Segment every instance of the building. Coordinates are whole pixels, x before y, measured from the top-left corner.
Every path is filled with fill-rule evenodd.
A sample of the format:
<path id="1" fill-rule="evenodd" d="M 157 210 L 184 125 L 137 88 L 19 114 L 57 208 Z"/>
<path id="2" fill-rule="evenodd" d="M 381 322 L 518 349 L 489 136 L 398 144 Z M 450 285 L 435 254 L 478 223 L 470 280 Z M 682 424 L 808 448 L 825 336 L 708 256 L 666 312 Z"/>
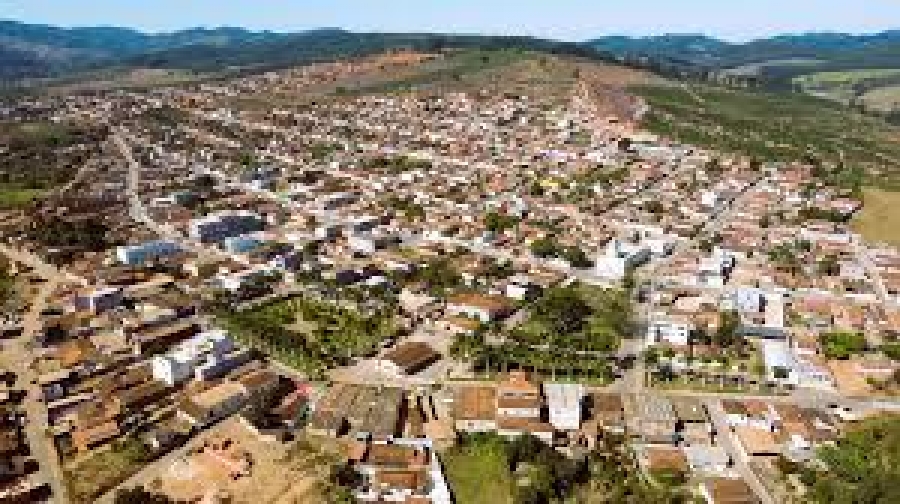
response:
<path id="1" fill-rule="evenodd" d="M 550 424 L 559 431 L 575 431 L 580 429 L 583 412 L 584 386 L 579 384 L 544 383 L 544 394 L 547 400 Z"/>
<path id="2" fill-rule="evenodd" d="M 248 400 L 255 395 L 274 389 L 277 385 L 278 379 L 277 375 L 269 371 L 257 370 L 248 373 L 236 379 L 228 379 L 209 387 L 204 387 L 198 392 L 189 395 L 178 404 L 177 416 L 191 424 L 195 428 L 203 428 L 231 415 L 236 413 L 247 404 Z"/>
<path id="3" fill-rule="evenodd" d="M 479 320 L 484 323 L 488 323 L 494 321 L 499 320 L 513 313 L 515 307 L 507 298 L 503 296 L 476 294 L 458 294 L 448 299 L 447 304 L 447 312 L 448 316 L 464 316 Z"/>
<path id="4" fill-rule="evenodd" d="M 555 432 L 554 427 L 544 420 L 544 401 L 539 386 L 531 381 L 528 375 L 523 372 L 511 372 L 506 379 L 497 386 L 497 424 L 498 434 L 509 437 L 530 434 L 548 443 L 552 443 Z"/>
<path id="5" fill-rule="evenodd" d="M 76 308 L 89 311 L 96 314 L 112 309 L 120 305 L 123 300 L 123 292 L 121 288 L 115 287 L 101 287 L 93 289 L 86 289 L 80 292 L 76 297 L 74 301 Z"/>
<path id="6" fill-rule="evenodd" d="M 142 265 L 166 257 L 178 254 L 182 250 L 176 243 L 168 241 L 158 240 L 137 245 L 129 246 L 121 246 L 116 248 L 116 257 L 119 262 L 126 265 L 133 266 Z"/>
<path id="7" fill-rule="evenodd" d="M 358 502 L 393 502 L 443 504 L 451 504 L 452 498 L 439 461 L 431 445 L 431 441 L 426 439 L 396 439 L 389 441 L 378 441 L 370 443 L 366 448 L 364 453 L 353 466 L 365 481 L 354 492 L 354 496 Z"/>
<path id="8" fill-rule="evenodd" d="M 153 378 L 169 386 L 180 384 L 191 379 L 202 380 L 207 380 L 221 376 L 240 365 L 250 361 L 250 352 L 237 348 L 225 332 L 220 330 L 201 333 L 180 344 L 169 353 L 153 357 L 151 362 Z"/>
<path id="9" fill-rule="evenodd" d="M 494 387 L 484 386 L 462 386 L 456 389 L 453 406 L 456 430 L 462 432 L 490 432 L 497 430 L 497 392 Z"/>
<path id="10" fill-rule="evenodd" d="M 676 346 L 688 346 L 691 334 L 695 329 L 694 323 L 686 317 L 670 316 L 660 316 L 658 315 L 653 317 L 647 326 L 646 339 L 646 344 L 651 345 L 666 343 Z"/>
<path id="11" fill-rule="evenodd" d="M 189 227 L 189 237 L 204 243 L 216 243 L 221 242 L 227 238 L 235 237 L 262 230 L 264 226 L 264 222 L 257 214 L 246 211 L 236 211 L 234 212 L 222 212 L 191 221 Z"/>
<path id="12" fill-rule="evenodd" d="M 708 479 L 701 484 L 700 491 L 707 504 L 759 504 L 760 500 L 756 496 L 744 480 L 736 478 L 731 478 L 718 477 Z"/>
<path id="13" fill-rule="evenodd" d="M 312 433 L 335 437 L 347 434 L 357 439 L 371 439 L 386 440 L 396 438 L 400 432 L 405 403 L 403 391 L 399 388 L 362 386 L 346 384 L 336 384 L 315 404 L 308 428 Z"/>
<path id="14" fill-rule="evenodd" d="M 651 256 L 651 250 L 648 246 L 641 244 L 636 244 L 614 239 L 608 243 L 604 253 L 595 260 L 595 270 L 597 275 L 607 279 L 620 280 L 624 278 L 629 271 L 649 260 Z"/>
<path id="15" fill-rule="evenodd" d="M 762 345 L 762 352 L 767 374 L 767 379 L 771 382 L 784 385 L 817 388 L 833 388 L 833 378 L 826 367 L 817 365 L 805 357 L 798 356 L 788 341 L 770 340 L 763 340 Z"/>
<path id="16" fill-rule="evenodd" d="M 440 359 L 441 355 L 424 342 L 408 342 L 399 345 L 379 359 L 379 365 L 381 369 L 395 376 L 408 375 L 414 374 L 426 368 L 436 361 Z"/>

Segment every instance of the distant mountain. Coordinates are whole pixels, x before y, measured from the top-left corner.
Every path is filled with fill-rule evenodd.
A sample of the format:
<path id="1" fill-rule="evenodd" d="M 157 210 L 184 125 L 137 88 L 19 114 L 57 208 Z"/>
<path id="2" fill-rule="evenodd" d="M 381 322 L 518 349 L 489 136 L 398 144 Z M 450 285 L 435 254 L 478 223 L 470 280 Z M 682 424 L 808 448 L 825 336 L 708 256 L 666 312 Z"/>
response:
<path id="1" fill-rule="evenodd" d="M 20 23 L 13 21 L 0 21 L 0 80 L 10 81 L 19 79 L 56 76 L 77 70 L 117 64 L 125 59 L 152 52 L 170 50 L 186 47 L 237 47 L 248 44 L 277 40 L 288 36 L 271 32 L 254 32 L 239 28 L 224 27 L 211 29 L 197 28 L 162 34 L 148 34 L 127 28 L 109 27 L 62 28 L 51 26 Z"/>
<path id="2" fill-rule="evenodd" d="M 776 61 L 786 61 L 792 64 L 804 60 L 812 64 L 814 60 L 822 69 L 837 70 L 847 67 L 859 68 L 900 67 L 900 29 L 869 35 L 854 35 L 838 33 L 812 33 L 796 35 L 783 35 L 755 40 L 745 43 L 732 43 L 701 35 L 667 35 L 651 37 L 604 37 L 585 42 L 589 46 L 610 52 L 621 58 L 632 59 L 647 58 L 663 62 L 675 62 L 694 69 L 719 70 Z"/>
<path id="3" fill-rule="evenodd" d="M 236 68 L 274 68 L 345 57 L 359 56 L 400 48 L 431 50 L 443 48 L 480 48 L 487 49 L 516 48 L 610 59 L 598 50 L 583 45 L 528 37 L 511 37 L 464 35 L 357 33 L 331 28 L 295 33 L 254 32 L 240 28 L 198 28 L 163 34 L 148 34 L 126 28 L 106 27 L 68 28 L 26 24 L 13 21 L 0 21 L 0 83 L 15 84 L 24 79 L 62 76 L 75 72 L 108 68 L 158 68 L 209 71 Z"/>

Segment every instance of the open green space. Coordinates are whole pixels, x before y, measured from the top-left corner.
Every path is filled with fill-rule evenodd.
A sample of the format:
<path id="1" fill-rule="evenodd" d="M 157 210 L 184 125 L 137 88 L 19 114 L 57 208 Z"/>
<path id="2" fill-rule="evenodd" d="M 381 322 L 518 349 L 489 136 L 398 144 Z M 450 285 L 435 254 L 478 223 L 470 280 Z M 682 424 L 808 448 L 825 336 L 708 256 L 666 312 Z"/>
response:
<path id="1" fill-rule="evenodd" d="M 761 162 L 811 160 L 837 165 L 842 160 L 847 167 L 861 167 L 869 177 L 869 184 L 883 186 L 900 183 L 900 129 L 890 125 L 880 118 L 853 112 L 836 103 L 792 93 L 768 93 L 729 89 L 703 85 L 645 86 L 632 88 L 636 93 L 644 97 L 652 107 L 643 124 L 653 132 L 686 143 L 731 153 L 738 153 L 754 157 Z"/>
<path id="2" fill-rule="evenodd" d="M 441 457 L 452 492 L 457 502 L 464 502 L 474 504 L 513 504 L 515 487 L 508 465 L 505 440 L 492 437 L 483 440 L 460 444 L 447 452 Z"/>
<path id="3" fill-rule="evenodd" d="M 682 486 L 681 482 L 673 480 L 648 483 L 642 476 L 623 440 L 615 438 L 603 439 L 598 449 L 583 458 L 569 458 L 532 436 L 505 439 L 495 434 L 465 435 L 458 444 L 441 454 L 449 486 L 456 502 L 471 504 L 604 503 L 629 504 L 671 504 L 697 502 Z"/>
<path id="4" fill-rule="evenodd" d="M 0 188 L 0 210 L 15 209 L 25 207 L 32 203 L 35 199 L 39 199 L 45 192 L 44 190 L 32 188 Z"/>
<path id="5" fill-rule="evenodd" d="M 220 310 L 216 317 L 236 339 L 271 356 L 283 364 L 317 375 L 327 369 L 348 364 L 355 358 L 373 353 L 382 341 L 395 335 L 396 329 L 392 318 L 387 314 L 365 316 L 355 311 L 327 303 L 298 298 L 268 304 L 258 308 L 242 311 Z"/>
<path id="6" fill-rule="evenodd" d="M 883 69 L 866 69 L 842 71 L 837 71 L 819 72 L 801 76 L 795 77 L 794 81 L 798 83 L 812 85 L 820 85 L 851 84 L 863 79 L 881 78 L 888 77 L 900 77 L 900 69 L 892 68 L 887 68 Z"/>
<path id="7" fill-rule="evenodd" d="M 536 373 L 548 379 L 575 379 L 600 382 L 610 379 L 610 367 L 604 358 L 618 349 L 622 338 L 632 331 L 632 308 L 627 293 L 613 289 L 607 290 L 581 285 L 550 289 L 534 302 L 524 308 L 530 314 L 523 323 L 513 328 L 487 327 L 485 331 L 459 337 L 450 350 L 455 356 L 472 362 L 475 371 L 481 373 L 521 369 Z M 488 344 L 485 339 L 489 334 L 503 341 L 498 344 Z"/>
<path id="8" fill-rule="evenodd" d="M 801 480 L 810 488 L 807 497 L 809 502 L 824 504 L 900 503 L 900 490 L 896 483 L 900 478 L 900 415 L 881 415 L 867 420 L 851 429 L 833 446 L 826 445 L 819 449 L 818 457 L 824 465 L 820 469 L 806 468 L 801 471 Z"/>

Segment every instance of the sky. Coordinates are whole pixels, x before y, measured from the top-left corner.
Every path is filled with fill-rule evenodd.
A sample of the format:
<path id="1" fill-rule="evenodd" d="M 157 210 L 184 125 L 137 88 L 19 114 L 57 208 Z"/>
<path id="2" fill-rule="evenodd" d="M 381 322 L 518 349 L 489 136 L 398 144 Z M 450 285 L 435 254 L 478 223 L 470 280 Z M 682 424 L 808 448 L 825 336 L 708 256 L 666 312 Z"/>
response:
<path id="1" fill-rule="evenodd" d="M 88 26 L 107 25 L 124 26 L 152 32 L 171 31 L 191 27 L 236 26 L 277 31 L 296 31 L 324 27 L 334 27 L 357 31 L 408 31 L 531 35 L 573 41 L 578 41 L 606 35 L 655 35 L 667 33 L 702 33 L 734 41 L 742 41 L 774 34 L 828 31 L 867 33 L 900 28 L 900 0 L 517 0 L 132 0 L 0 0 L 0 19 L 65 26 Z"/>

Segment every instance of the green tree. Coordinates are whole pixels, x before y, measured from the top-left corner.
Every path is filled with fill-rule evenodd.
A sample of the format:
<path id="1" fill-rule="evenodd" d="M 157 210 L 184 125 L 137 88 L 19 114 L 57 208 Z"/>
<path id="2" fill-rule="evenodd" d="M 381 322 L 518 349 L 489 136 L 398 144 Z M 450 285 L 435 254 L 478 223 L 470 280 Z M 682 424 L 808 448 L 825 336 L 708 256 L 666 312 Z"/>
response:
<path id="1" fill-rule="evenodd" d="M 867 420 L 857 427 L 853 428 L 834 446 L 824 446 L 818 450 L 818 457 L 824 464 L 825 470 L 805 469 L 802 479 L 809 485 L 809 500 L 822 504 L 886 504 L 900 502 L 900 493 L 895 482 L 900 481 L 900 418 L 896 415 L 883 415 Z"/>
<path id="2" fill-rule="evenodd" d="M 820 342 L 825 356 L 831 359 L 848 359 L 851 355 L 863 352 L 867 347 L 867 343 L 864 335 L 856 332 L 842 331 L 837 331 L 820 334 Z"/>

